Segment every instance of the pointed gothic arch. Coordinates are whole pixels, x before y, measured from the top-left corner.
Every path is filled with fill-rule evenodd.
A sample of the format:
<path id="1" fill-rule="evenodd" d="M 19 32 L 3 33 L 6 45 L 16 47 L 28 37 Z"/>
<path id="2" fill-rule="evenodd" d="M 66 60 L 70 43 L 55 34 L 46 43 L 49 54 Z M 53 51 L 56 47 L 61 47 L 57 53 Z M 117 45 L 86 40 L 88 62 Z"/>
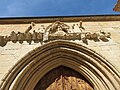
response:
<path id="1" fill-rule="evenodd" d="M 57 40 L 57 41 L 50 42 L 42 46 L 37 48 L 26 55 L 20 60 L 16 63 L 3 80 L 4 80 L 2 84 L 1 85 L 1 90 L 33 90 L 36 85 L 39 81 L 46 73 L 55 68 L 61 65 L 68 67 L 78 72 L 84 76 L 91 84 L 94 88 L 96 90 L 119 90 L 120 86 L 120 76 L 116 69 L 104 58 L 100 55 L 94 51 L 86 47 L 79 44 L 74 43 L 66 41 Z"/>

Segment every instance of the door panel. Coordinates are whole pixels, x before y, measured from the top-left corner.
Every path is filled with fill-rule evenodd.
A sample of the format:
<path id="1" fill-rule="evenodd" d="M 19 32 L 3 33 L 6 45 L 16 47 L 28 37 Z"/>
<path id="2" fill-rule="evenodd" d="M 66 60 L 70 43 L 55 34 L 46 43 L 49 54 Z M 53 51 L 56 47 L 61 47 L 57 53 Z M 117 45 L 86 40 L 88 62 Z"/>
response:
<path id="1" fill-rule="evenodd" d="M 47 73 L 45 76 L 43 76 L 36 86 L 34 90 L 93 90 L 92 86 L 90 84 L 82 75 L 75 71 L 67 67 L 61 66 L 60 66 L 56 68 Z"/>

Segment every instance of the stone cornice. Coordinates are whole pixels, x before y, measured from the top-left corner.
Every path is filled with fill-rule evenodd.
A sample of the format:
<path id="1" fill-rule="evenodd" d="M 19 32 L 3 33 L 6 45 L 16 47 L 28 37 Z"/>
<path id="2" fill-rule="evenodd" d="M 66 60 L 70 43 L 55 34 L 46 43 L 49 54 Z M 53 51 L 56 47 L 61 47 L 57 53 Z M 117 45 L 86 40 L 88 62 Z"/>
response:
<path id="1" fill-rule="evenodd" d="M 90 21 L 120 21 L 120 15 L 83 15 L 81 16 L 56 16 L 42 17 L 18 17 L 4 18 L 0 18 L 0 24 L 25 24 L 33 22 L 38 23 L 49 23 L 57 21 L 68 22 L 77 22 L 81 20 L 82 21 L 87 21 L 85 22 Z"/>

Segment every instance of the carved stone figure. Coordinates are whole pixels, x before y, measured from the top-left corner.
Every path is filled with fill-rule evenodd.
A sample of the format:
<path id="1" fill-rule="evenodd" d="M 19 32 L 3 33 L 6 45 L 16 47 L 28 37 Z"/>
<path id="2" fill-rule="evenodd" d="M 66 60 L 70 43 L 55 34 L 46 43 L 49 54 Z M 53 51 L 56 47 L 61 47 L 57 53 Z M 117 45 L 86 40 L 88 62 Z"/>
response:
<path id="1" fill-rule="evenodd" d="M 10 37 L 6 35 L 5 37 L 4 35 L 4 38 L 7 42 L 10 41 Z"/>
<path id="2" fill-rule="evenodd" d="M 38 32 L 40 33 L 37 34 L 37 39 L 40 41 L 44 40 L 43 39 L 43 33 Z"/>
<path id="3" fill-rule="evenodd" d="M 87 39 L 97 41 L 99 41 L 98 36 L 98 34 L 96 33 L 92 33 L 89 32 L 85 33 L 86 40 Z"/>
<path id="4" fill-rule="evenodd" d="M 104 35 L 108 38 L 110 38 L 111 34 L 110 32 L 109 32 Z"/>
<path id="5" fill-rule="evenodd" d="M 31 44 L 32 38 L 32 34 L 29 32 L 27 32 L 23 35 L 25 35 L 25 41 L 26 41 L 30 44 Z"/>
<path id="6" fill-rule="evenodd" d="M 6 45 L 7 43 L 7 41 L 5 37 L 4 36 L 0 36 L 0 46 L 2 46 L 2 47 Z"/>
<path id="7" fill-rule="evenodd" d="M 99 37 L 102 41 L 106 42 L 109 41 L 105 35 L 104 34 L 100 34 L 100 37 Z"/>
<path id="8" fill-rule="evenodd" d="M 82 21 L 80 21 L 79 24 L 79 28 L 81 31 L 82 33 L 82 30 L 86 30 L 85 29 L 82 25 Z"/>
<path id="9" fill-rule="evenodd" d="M 106 33 L 104 31 L 100 30 L 100 33 L 105 35 Z"/>
<path id="10" fill-rule="evenodd" d="M 22 44 L 25 39 L 25 37 L 24 33 L 18 32 L 17 36 L 18 38 L 19 43 L 21 43 Z"/>
<path id="11" fill-rule="evenodd" d="M 32 36 L 32 40 L 36 43 L 38 43 L 39 42 L 37 37 L 38 33 L 34 30 Z"/>
<path id="12" fill-rule="evenodd" d="M 82 21 L 79 22 L 80 27 L 82 27 Z"/>
<path id="13" fill-rule="evenodd" d="M 74 23 L 72 26 L 72 29 L 74 29 L 75 25 Z"/>
<path id="14" fill-rule="evenodd" d="M 61 27 L 61 30 L 65 32 L 66 33 L 68 33 L 68 31 L 70 27 L 71 26 L 67 26 L 69 25 L 62 23 L 64 22 L 57 21 L 56 22 L 48 26 L 45 31 L 50 33 L 51 34 L 57 32 L 59 27 Z"/>
<path id="15" fill-rule="evenodd" d="M 35 25 L 35 23 L 33 22 L 31 22 L 31 26 L 34 27 Z"/>
<path id="16" fill-rule="evenodd" d="M 88 45 L 88 41 L 87 41 L 86 37 L 84 37 L 80 39 L 84 42 L 82 43 L 85 43 L 87 45 Z"/>
<path id="17" fill-rule="evenodd" d="M 87 39 L 91 40 L 91 34 L 92 33 L 89 32 L 85 33 L 86 40 Z"/>
<path id="18" fill-rule="evenodd" d="M 29 32 L 32 28 L 32 26 L 30 25 L 25 32 L 25 33 Z"/>
<path id="19" fill-rule="evenodd" d="M 27 29 L 25 32 L 26 33 L 30 31 L 35 25 L 34 21 L 33 23 L 32 21 L 31 24 Z"/>
<path id="20" fill-rule="evenodd" d="M 10 35 L 10 41 L 13 41 L 11 42 L 16 43 L 18 39 L 17 36 L 17 32 L 16 34 L 13 30 Z"/>
<path id="21" fill-rule="evenodd" d="M 93 33 L 92 35 L 91 33 L 91 39 L 95 41 L 99 41 L 98 36 L 98 34 L 97 33 Z"/>
<path id="22" fill-rule="evenodd" d="M 100 37 L 99 37 L 101 40 L 105 42 L 110 41 L 106 38 L 110 38 L 111 34 L 110 32 L 107 33 L 101 30 L 100 31 Z"/>

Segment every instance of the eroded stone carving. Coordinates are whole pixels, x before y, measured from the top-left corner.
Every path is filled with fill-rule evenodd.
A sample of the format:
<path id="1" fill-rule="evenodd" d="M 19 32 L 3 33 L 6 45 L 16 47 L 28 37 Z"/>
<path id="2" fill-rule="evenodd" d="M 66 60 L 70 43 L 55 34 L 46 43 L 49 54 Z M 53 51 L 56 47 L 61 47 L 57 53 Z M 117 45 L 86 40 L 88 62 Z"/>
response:
<path id="1" fill-rule="evenodd" d="M 6 45 L 7 43 L 7 38 L 3 36 L 0 36 L 0 46 L 2 46 L 2 47 Z"/>
<path id="2" fill-rule="evenodd" d="M 31 44 L 32 38 L 32 34 L 29 32 L 25 32 L 24 36 L 25 34 L 25 41 L 26 41 L 30 44 Z"/>
<path id="3" fill-rule="evenodd" d="M 80 21 L 79 24 L 79 28 L 81 31 L 85 30 L 85 29 L 82 24 L 84 22 Z"/>
<path id="4" fill-rule="evenodd" d="M 36 44 L 38 40 L 37 39 L 37 33 L 34 29 L 32 36 L 32 39 Z"/>
<path id="5" fill-rule="evenodd" d="M 93 33 L 87 32 L 85 35 L 86 39 L 97 41 L 99 41 L 99 35 L 97 33 Z"/>
<path id="6" fill-rule="evenodd" d="M 12 31 L 9 37 L 10 38 L 10 42 L 11 41 L 14 43 L 16 43 L 18 39 L 17 34 L 18 33 L 16 33 L 13 31 Z"/>
<path id="7" fill-rule="evenodd" d="M 20 32 L 17 33 L 14 31 L 13 30 L 9 36 L 0 36 L 0 46 L 2 46 L 2 47 L 6 45 L 8 43 L 6 42 L 12 41 L 14 43 L 19 42 L 21 44 L 25 41 L 29 43 L 30 45 L 33 40 L 34 42 L 35 43 L 44 42 L 52 40 L 56 40 L 60 39 L 65 40 L 82 40 L 83 42 L 84 43 L 88 45 L 88 40 L 94 40 L 96 43 L 96 41 L 100 41 L 101 40 L 105 42 L 109 41 L 108 38 L 111 38 L 111 33 L 109 32 L 105 32 L 100 30 L 100 32 L 99 33 L 93 32 L 94 33 L 90 32 L 87 32 L 83 26 L 82 23 L 84 22 L 80 21 L 78 25 L 81 31 L 82 32 L 73 32 L 73 30 L 75 26 L 75 24 L 72 25 L 72 28 L 66 24 L 62 22 L 58 21 L 55 22 L 46 27 L 44 27 L 45 31 L 43 33 L 43 31 L 41 32 L 36 32 L 36 30 L 33 30 L 34 25 L 35 27 L 35 23 L 32 22 L 30 26 L 28 27 L 26 31 L 22 33 Z M 32 29 L 33 31 L 34 32 L 30 32 Z M 39 30 L 40 31 L 40 27 Z M 86 31 L 83 31 L 84 30 Z"/>
<path id="8" fill-rule="evenodd" d="M 68 33 L 68 31 L 70 27 L 71 26 L 67 26 L 69 25 L 62 23 L 64 22 L 57 21 L 47 27 L 46 29 L 46 33 L 48 30 L 49 34 L 51 34 L 57 32 L 60 28 L 62 32 L 63 31 L 65 31 L 63 32 Z"/>
<path id="9" fill-rule="evenodd" d="M 35 25 L 34 21 L 33 23 L 32 21 L 31 24 L 27 29 L 25 32 L 26 33 L 30 31 Z"/>
<path id="10" fill-rule="evenodd" d="M 84 42 L 82 43 L 85 43 L 87 45 L 88 45 L 88 41 L 86 37 L 84 37 L 80 39 Z"/>
<path id="11" fill-rule="evenodd" d="M 100 37 L 99 37 L 102 41 L 106 42 L 110 40 L 107 39 L 112 37 L 110 37 L 111 35 L 111 33 L 109 32 L 106 33 L 106 32 L 100 30 Z"/>
<path id="12" fill-rule="evenodd" d="M 24 33 L 18 32 L 17 36 L 19 43 L 21 43 L 22 44 L 25 39 L 25 37 Z"/>

